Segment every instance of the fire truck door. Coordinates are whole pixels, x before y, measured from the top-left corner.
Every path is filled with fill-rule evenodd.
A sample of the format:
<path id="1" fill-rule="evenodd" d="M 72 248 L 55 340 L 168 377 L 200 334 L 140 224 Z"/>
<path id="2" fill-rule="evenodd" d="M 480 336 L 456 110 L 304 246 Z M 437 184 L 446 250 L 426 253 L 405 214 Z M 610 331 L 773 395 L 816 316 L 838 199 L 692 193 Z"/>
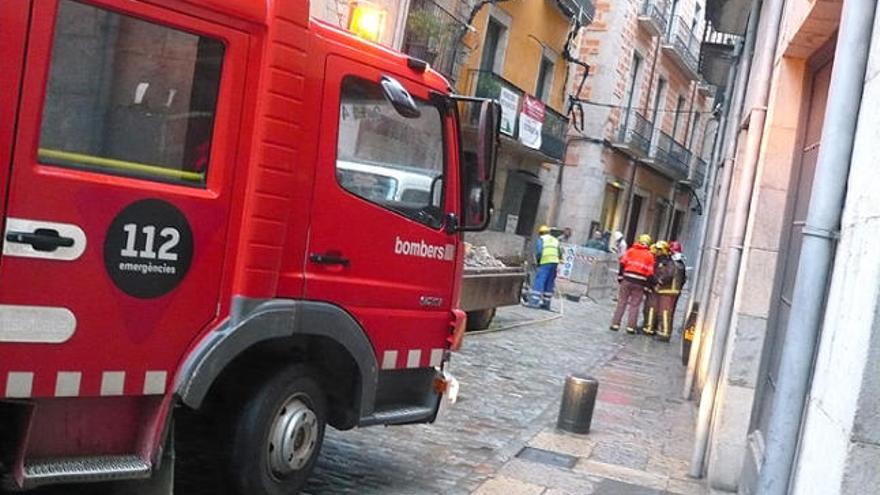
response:
<path id="1" fill-rule="evenodd" d="M 0 62 L 0 112 L 0 198 L 5 198 L 8 184 L 13 138 L 16 120 L 16 113 L 20 89 L 30 5 L 30 0 L 14 0 L 0 3 Z M 4 218 L 5 203 L 0 199 L 0 219 Z"/>
<path id="2" fill-rule="evenodd" d="M 452 181 L 444 132 L 444 114 L 429 102 L 429 89 L 400 77 L 385 82 L 403 85 L 415 100 L 420 116 L 407 118 L 399 114 L 384 95 L 381 84 L 386 72 L 341 57 L 329 57 L 315 186 L 306 275 L 306 297 L 340 304 L 365 327 L 373 343 L 382 369 L 427 367 L 440 364 L 448 330 L 456 252 L 456 236 L 443 231 L 444 211 L 451 211 L 452 200 L 447 188 Z"/>
<path id="3" fill-rule="evenodd" d="M 232 177 L 248 41 L 243 33 L 142 2 L 102 1 L 100 6 L 69 0 L 33 0 L 4 222 L 0 276 L 0 398 L 161 394 L 169 390 L 177 364 L 199 331 L 219 319 L 219 295 L 224 263 Z M 7 16 L 20 14 L 5 1 L 0 3 L 5 37 Z M 0 103 L 4 119 L 12 109 L 3 94 Z M 5 57 L 0 82 L 9 75 Z M 11 51 L 4 41 L 0 53 Z"/>

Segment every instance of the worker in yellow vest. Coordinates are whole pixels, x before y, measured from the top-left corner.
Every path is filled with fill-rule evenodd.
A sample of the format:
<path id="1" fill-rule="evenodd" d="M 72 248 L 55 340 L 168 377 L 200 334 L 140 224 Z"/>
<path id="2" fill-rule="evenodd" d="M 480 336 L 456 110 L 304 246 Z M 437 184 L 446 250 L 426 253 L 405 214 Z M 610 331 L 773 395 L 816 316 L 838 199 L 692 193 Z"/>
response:
<path id="1" fill-rule="evenodd" d="M 530 306 L 549 310 L 554 291 L 557 268 L 561 258 L 560 243 L 559 239 L 552 235 L 550 227 L 543 225 L 538 230 L 540 236 L 536 244 L 536 262 L 538 266 L 530 295 Z"/>

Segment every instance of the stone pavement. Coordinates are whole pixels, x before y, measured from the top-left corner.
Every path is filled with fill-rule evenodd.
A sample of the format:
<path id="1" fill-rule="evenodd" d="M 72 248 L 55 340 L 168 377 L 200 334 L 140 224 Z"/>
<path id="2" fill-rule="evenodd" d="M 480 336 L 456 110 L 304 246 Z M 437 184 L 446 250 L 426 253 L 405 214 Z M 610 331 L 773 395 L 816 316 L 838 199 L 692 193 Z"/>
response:
<path id="1" fill-rule="evenodd" d="M 584 435 L 573 434 L 556 429 L 554 422 L 558 404 L 556 400 L 543 419 L 544 428 L 525 442 L 526 449 L 506 462 L 503 467 L 475 491 L 474 495 L 486 495 L 645 494 L 697 494 L 708 493 L 702 484 L 686 477 L 695 417 L 693 406 L 680 398 L 683 374 L 676 346 L 659 343 L 643 336 L 634 337 L 619 334 L 626 344 L 612 358 L 592 375 L 601 382 L 590 434 Z"/>
<path id="2" fill-rule="evenodd" d="M 682 368 L 677 352 L 677 338 L 671 345 L 607 330 L 612 304 L 609 300 L 598 302 L 582 299 L 580 303 L 554 301 L 555 313 L 518 307 L 500 309 L 495 326 L 510 329 L 466 337 L 464 349 L 452 357 L 451 370 L 462 382 L 458 404 L 443 407 L 435 424 L 388 427 L 373 427 L 338 433 L 330 428 L 315 471 L 305 491 L 311 495 L 338 494 L 419 495 L 423 494 L 482 495 L 541 494 L 545 495 L 705 493 L 698 483 L 685 479 L 694 421 L 690 403 L 680 401 Z M 555 426 L 564 379 L 568 373 L 587 373 L 600 379 L 600 391 L 590 435 L 577 435 L 556 431 Z M 175 492 L 184 495 L 219 495 L 225 491 L 218 473 L 204 467 L 181 478 Z M 40 493 L 56 495 L 105 493 L 98 489 L 60 487 Z"/>
<path id="3" fill-rule="evenodd" d="M 701 484 L 685 477 L 693 434 L 694 416 L 691 404 L 680 399 L 682 373 L 677 340 L 667 345 L 645 337 L 607 331 L 612 301 L 595 302 L 583 298 L 579 303 L 555 301 L 553 313 L 519 307 L 501 309 L 492 328 L 510 329 L 467 336 L 464 351 L 453 356 L 452 371 L 462 382 L 459 404 L 443 408 L 436 424 L 359 430 L 351 432 L 331 432 L 307 491 L 313 495 L 335 493 L 520 495 L 524 494 L 688 494 L 707 493 Z M 601 383 L 590 435 L 578 435 L 557 431 L 555 424 L 564 378 L 570 372 L 593 374 Z"/>

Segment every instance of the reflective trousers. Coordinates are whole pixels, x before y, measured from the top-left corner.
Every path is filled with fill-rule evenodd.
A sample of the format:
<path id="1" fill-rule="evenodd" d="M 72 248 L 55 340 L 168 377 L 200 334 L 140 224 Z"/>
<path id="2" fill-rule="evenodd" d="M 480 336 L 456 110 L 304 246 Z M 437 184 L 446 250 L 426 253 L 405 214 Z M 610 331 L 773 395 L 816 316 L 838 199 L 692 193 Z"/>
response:
<path id="1" fill-rule="evenodd" d="M 634 330 L 637 326 L 639 310 L 644 296 L 644 285 L 624 278 L 620 283 L 618 300 L 612 321 L 612 326 L 619 326 L 624 315 L 628 310 L 627 319 L 627 328 Z"/>
<path id="2" fill-rule="evenodd" d="M 658 294 L 656 297 L 656 316 L 658 323 L 656 330 L 659 337 L 669 338 L 672 334 L 675 306 L 678 298 L 678 294 Z"/>
<path id="3" fill-rule="evenodd" d="M 539 265 L 531 290 L 529 304 L 533 307 L 540 307 L 544 309 L 550 309 L 550 305 L 554 294 L 557 269 L 558 264 L 551 263 L 547 264 Z"/>
<path id="4" fill-rule="evenodd" d="M 643 319 L 642 321 L 644 334 L 654 334 L 657 327 L 656 323 L 658 313 L 657 308 L 658 296 L 652 291 L 647 291 L 646 294 L 643 310 Z"/>

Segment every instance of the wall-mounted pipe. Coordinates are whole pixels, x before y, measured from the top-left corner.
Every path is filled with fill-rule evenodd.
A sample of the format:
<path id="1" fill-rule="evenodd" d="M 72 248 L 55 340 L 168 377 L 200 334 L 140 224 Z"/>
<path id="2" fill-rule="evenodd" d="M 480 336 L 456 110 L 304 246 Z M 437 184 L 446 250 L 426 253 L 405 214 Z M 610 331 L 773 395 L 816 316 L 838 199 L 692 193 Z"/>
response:
<path id="1" fill-rule="evenodd" d="M 775 395 L 767 433 L 763 464 L 760 473 L 757 493 L 764 495 L 783 495 L 787 493 L 799 439 L 805 401 L 812 375 L 814 355 L 824 312 L 824 301 L 831 270 L 845 197 L 855 135 L 872 35 L 872 28 L 877 5 L 876 0 L 845 0 L 843 7 L 819 151 L 801 247 L 791 309 L 783 344 Z"/>
<path id="2" fill-rule="evenodd" d="M 751 71 L 752 59 L 756 37 L 758 14 L 760 10 L 760 0 L 753 0 L 747 31 L 740 50 L 733 93 L 731 97 L 729 114 L 723 139 L 721 158 L 717 163 L 719 169 L 715 175 L 721 174 L 718 198 L 714 211 L 709 212 L 707 221 L 711 223 L 711 233 L 707 242 L 702 245 L 705 261 L 705 267 L 692 296 L 702 305 L 695 326 L 696 331 L 691 346 L 683 391 L 683 396 L 686 400 L 691 398 L 696 371 L 706 327 L 707 317 L 710 311 L 709 302 L 717 265 L 717 259 L 725 223 L 723 219 L 726 214 L 734 166 L 733 159 L 739 134 L 744 100 Z M 691 300 L 689 306 L 695 303 Z"/>
<path id="3" fill-rule="evenodd" d="M 742 156 L 737 157 L 741 173 L 731 199 L 734 209 L 730 218 L 724 221 L 730 229 L 727 260 L 720 290 L 720 300 L 713 330 L 713 336 L 706 381 L 702 390 L 689 476 L 702 477 L 712 419 L 731 321 L 750 209 L 761 145 L 763 138 L 778 37 L 785 0 L 766 0 L 760 11 L 752 72 L 749 76 L 749 90 L 746 109 L 749 114 L 749 126 Z"/>

